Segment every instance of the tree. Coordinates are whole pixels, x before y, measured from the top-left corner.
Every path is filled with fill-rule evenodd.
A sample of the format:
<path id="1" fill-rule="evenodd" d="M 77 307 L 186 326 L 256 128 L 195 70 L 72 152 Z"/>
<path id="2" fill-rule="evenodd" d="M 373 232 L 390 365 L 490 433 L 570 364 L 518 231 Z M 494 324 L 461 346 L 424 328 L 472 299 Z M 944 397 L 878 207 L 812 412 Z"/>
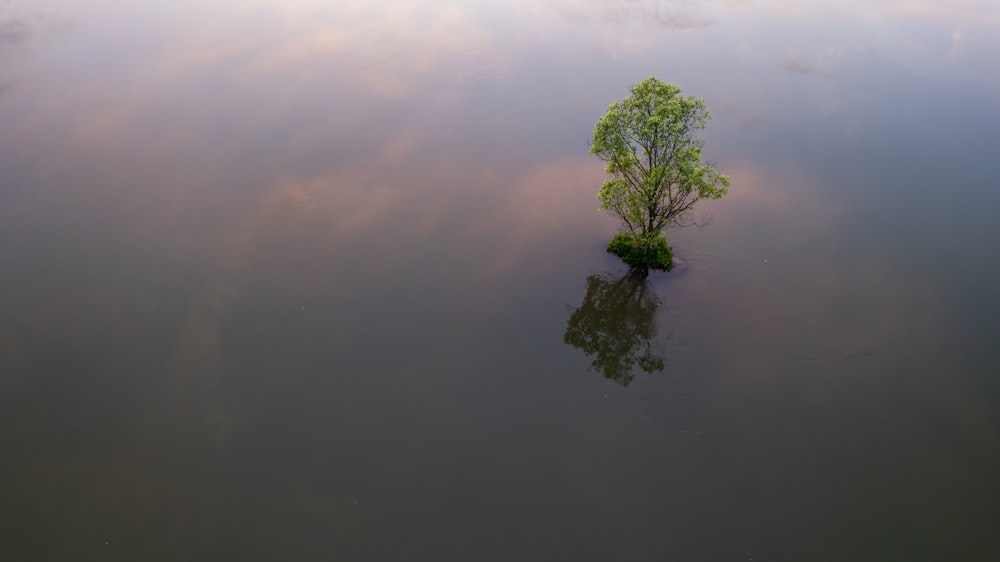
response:
<path id="1" fill-rule="evenodd" d="M 656 335 L 656 312 L 661 303 L 655 292 L 650 288 L 644 276 L 630 272 L 621 278 L 616 278 L 606 274 L 589 276 L 586 281 L 587 288 L 585 297 L 580 306 L 573 309 L 567 321 L 564 342 L 581 350 L 592 359 L 591 366 L 606 378 L 627 387 L 632 380 L 636 367 L 647 373 L 664 370 L 665 360 L 660 351 Z"/>
<path id="2" fill-rule="evenodd" d="M 729 178 L 701 161 L 703 142 L 695 133 L 705 127 L 710 115 L 702 99 L 680 95 L 680 87 L 649 77 L 630 88 L 631 95 L 610 105 L 606 113 L 595 125 L 590 152 L 607 162 L 607 172 L 614 177 L 604 182 L 598 194 L 602 208 L 621 218 L 623 228 L 608 245 L 608 249 L 630 265 L 644 271 L 648 268 L 669 270 L 672 266 L 672 255 L 663 230 L 670 226 L 686 226 L 694 223 L 688 220 L 692 208 L 700 199 L 718 199 L 728 192 Z"/>

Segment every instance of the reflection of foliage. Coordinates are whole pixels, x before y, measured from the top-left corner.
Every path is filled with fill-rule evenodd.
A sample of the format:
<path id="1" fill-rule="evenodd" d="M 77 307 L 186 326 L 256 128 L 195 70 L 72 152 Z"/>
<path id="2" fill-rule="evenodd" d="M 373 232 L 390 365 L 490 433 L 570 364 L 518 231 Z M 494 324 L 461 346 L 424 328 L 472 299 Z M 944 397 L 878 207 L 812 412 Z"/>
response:
<path id="1" fill-rule="evenodd" d="M 664 370 L 664 357 L 654 354 L 653 343 L 656 334 L 655 313 L 661 302 L 656 294 L 650 289 L 644 275 L 629 274 L 619 279 L 606 275 L 592 275 L 587 278 L 587 290 L 582 304 L 570 313 L 563 342 L 578 348 L 593 359 L 591 366 L 607 377 L 626 387 L 634 377 L 632 371 L 636 367 L 647 373 Z"/>

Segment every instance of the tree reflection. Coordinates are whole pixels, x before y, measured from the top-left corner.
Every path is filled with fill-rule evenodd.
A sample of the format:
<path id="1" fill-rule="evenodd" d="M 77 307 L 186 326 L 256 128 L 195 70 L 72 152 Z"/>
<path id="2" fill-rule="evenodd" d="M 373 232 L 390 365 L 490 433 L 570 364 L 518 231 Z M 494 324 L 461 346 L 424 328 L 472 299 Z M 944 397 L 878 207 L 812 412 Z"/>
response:
<path id="1" fill-rule="evenodd" d="M 572 311 L 568 319 L 564 342 L 582 350 L 585 354 L 593 358 L 591 366 L 606 377 L 626 387 L 633 380 L 636 367 L 647 373 L 662 371 L 665 365 L 664 357 L 656 353 L 654 347 L 656 331 L 655 317 L 660 301 L 642 273 L 632 272 L 618 279 L 608 274 L 589 276 L 586 281 L 587 290 L 582 304 Z"/>

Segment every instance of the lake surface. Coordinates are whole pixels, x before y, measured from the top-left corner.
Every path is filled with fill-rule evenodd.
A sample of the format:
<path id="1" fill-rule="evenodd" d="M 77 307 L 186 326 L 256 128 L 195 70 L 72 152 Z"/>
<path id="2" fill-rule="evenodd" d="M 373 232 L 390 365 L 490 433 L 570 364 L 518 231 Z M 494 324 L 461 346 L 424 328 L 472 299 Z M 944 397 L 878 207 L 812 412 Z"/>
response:
<path id="1" fill-rule="evenodd" d="M 1000 104 L 1000 6 L 993 1 L 880 0 L 873 2 L 582 0 L 480 2 L 268 0 L 227 1 L 6 0 L 0 9 L 0 560 L 163 560 L 697 561 L 996 560 L 1000 549 Z M 595 209 L 604 166 L 587 152 L 593 124 L 633 83 L 652 74 L 704 99 L 714 116 L 704 134 L 707 159 L 733 178 L 729 196 L 702 204 L 711 225 L 667 232 L 685 267 L 637 281 L 604 248 L 617 223 Z"/>

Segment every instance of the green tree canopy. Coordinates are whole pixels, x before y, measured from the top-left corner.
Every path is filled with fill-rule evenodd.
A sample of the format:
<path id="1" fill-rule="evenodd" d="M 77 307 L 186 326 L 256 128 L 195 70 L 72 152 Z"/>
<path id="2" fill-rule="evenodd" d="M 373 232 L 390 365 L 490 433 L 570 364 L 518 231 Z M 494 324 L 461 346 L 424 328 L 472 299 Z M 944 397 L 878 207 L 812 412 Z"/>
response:
<path id="1" fill-rule="evenodd" d="M 603 183 L 599 193 L 602 209 L 613 213 L 622 220 L 623 232 L 634 247 L 629 251 L 622 250 L 620 243 L 608 249 L 621 256 L 651 255 L 661 257 L 648 263 L 629 264 L 664 269 L 670 269 L 669 251 L 664 265 L 660 248 L 666 246 L 663 230 L 670 226 L 694 224 L 689 221 L 690 212 L 700 199 L 720 199 L 727 191 L 730 179 L 702 161 L 703 141 L 695 134 L 705 126 L 710 116 L 703 99 L 682 95 L 679 87 L 650 77 L 631 87 L 631 95 L 610 105 L 606 114 L 595 124 L 591 152 L 607 162 L 607 172 L 614 176 Z"/>

